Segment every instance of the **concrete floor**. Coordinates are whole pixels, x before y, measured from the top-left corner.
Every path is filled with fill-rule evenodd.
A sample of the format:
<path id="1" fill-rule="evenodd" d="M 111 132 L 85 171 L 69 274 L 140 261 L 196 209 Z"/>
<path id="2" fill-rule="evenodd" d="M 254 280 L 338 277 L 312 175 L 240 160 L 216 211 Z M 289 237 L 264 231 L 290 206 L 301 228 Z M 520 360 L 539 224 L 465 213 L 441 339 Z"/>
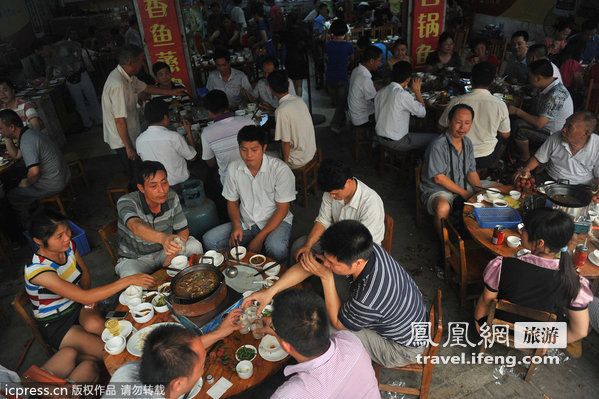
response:
<path id="1" fill-rule="evenodd" d="M 413 277 L 423 293 L 428 307 L 439 287 L 443 292 L 443 307 L 444 333 L 442 344 L 447 338 L 447 322 L 470 321 L 473 309 L 471 302 L 463 310 L 459 310 L 456 292 L 438 276 L 438 267 L 441 263 L 440 244 L 435 235 L 430 221 L 425 218 L 422 227 L 415 224 L 415 193 L 413 181 L 401 186 L 398 176 L 390 172 L 381 178 L 374 162 L 362 150 L 359 161 L 355 161 L 348 130 L 336 136 L 328 130 L 326 122 L 316 127 L 317 141 L 325 156 L 338 158 L 350 163 L 356 176 L 378 192 L 384 201 L 386 211 L 395 221 L 392 254 Z M 599 335 L 592 333 L 583 341 L 583 356 L 579 359 L 569 359 L 561 354 L 562 365 L 539 365 L 530 382 L 526 382 L 512 371 L 492 365 L 439 365 L 435 367 L 430 390 L 430 398 L 509 398 L 520 397 L 543 398 L 595 398 L 599 396 Z M 106 183 L 120 167 L 115 155 L 111 155 L 102 139 L 101 129 L 97 128 L 88 132 L 68 137 L 68 148 L 81 154 L 92 191 L 86 192 L 83 185 L 76 183 L 75 221 L 95 229 L 115 218 L 105 193 Z M 11 310 L 10 302 L 23 285 L 22 277 L 15 279 L 5 278 L 0 283 L 0 307 L 9 320 L 0 331 L 0 364 L 12 369 L 16 366 L 31 334 L 18 315 Z M 93 285 L 106 284 L 114 279 L 113 267 L 96 231 L 87 228 L 86 233 L 92 249 L 84 258 L 91 272 Z M 319 209 L 320 196 L 311 196 L 308 209 L 293 203 L 294 224 L 291 239 L 307 234 Z M 323 90 L 314 92 L 313 100 L 314 112 L 323 114 L 330 120 L 333 110 Z M 41 365 L 46 359 L 39 345 L 35 341 L 18 371 L 23 372 L 32 364 Z M 443 356 L 476 353 L 478 349 L 447 346 L 439 348 L 438 354 Z M 396 372 L 383 372 L 382 379 L 400 384 L 413 382 L 413 378 Z M 19 267 L 30 261 L 32 252 L 27 248 L 22 248 L 14 253 Z M 490 353 L 499 355 L 507 352 L 499 348 L 491 348 Z M 383 397 L 398 398 L 403 396 L 385 393 Z"/>

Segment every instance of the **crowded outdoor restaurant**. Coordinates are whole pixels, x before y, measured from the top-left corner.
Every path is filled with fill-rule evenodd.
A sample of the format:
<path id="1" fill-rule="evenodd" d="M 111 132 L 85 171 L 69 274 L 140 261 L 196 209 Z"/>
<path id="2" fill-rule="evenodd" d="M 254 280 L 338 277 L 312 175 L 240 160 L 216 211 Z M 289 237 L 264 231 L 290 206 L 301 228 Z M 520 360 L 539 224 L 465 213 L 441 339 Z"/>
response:
<path id="1" fill-rule="evenodd" d="M 0 262 L 4 275 L 0 298 L 0 398 L 318 398 L 599 397 L 599 84 L 599 6 L 580 1 L 472 0 L 295 0 L 90 0 L 47 2 L 6 1 L 0 19 Z"/>

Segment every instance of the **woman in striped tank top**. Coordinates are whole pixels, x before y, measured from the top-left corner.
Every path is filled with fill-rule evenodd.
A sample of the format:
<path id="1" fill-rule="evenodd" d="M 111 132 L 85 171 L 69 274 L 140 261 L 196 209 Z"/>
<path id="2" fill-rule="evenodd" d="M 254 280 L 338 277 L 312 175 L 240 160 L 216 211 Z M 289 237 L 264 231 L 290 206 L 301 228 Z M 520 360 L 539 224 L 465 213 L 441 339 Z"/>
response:
<path id="1" fill-rule="evenodd" d="M 50 344 L 57 349 L 65 347 L 75 348 L 82 358 L 102 361 L 103 343 L 100 336 L 104 328 L 105 319 L 97 309 L 84 308 L 83 305 L 91 305 L 109 297 L 133 284 L 146 287 L 155 285 L 154 278 L 146 274 L 140 274 L 124 278 L 103 286 L 91 288 L 90 274 L 74 243 L 71 239 L 71 233 L 65 217 L 58 212 L 42 208 L 34 214 L 30 232 L 34 242 L 39 246 L 30 265 L 25 267 L 25 287 L 33 307 L 33 313 L 42 333 Z"/>

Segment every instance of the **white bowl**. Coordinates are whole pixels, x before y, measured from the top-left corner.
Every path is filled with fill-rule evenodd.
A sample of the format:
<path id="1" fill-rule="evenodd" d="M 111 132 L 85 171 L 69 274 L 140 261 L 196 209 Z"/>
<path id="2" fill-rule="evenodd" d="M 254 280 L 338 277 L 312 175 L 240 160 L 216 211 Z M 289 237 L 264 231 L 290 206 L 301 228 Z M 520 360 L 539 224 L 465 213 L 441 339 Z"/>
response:
<path id="1" fill-rule="evenodd" d="M 134 298 L 129 300 L 128 299 L 127 306 L 128 306 L 130 310 L 139 305 L 142 303 L 142 299 L 140 298 Z"/>
<path id="2" fill-rule="evenodd" d="M 247 344 L 239 347 L 235 352 L 235 356 L 236 360 L 241 361 L 238 357 L 237 352 L 240 349 L 244 347 L 248 348 L 249 349 L 253 349 L 254 351 L 255 352 L 253 357 L 246 361 L 250 361 L 254 360 L 258 352 L 256 348 L 252 345 Z"/>
<path id="3" fill-rule="evenodd" d="M 188 259 L 187 257 L 183 255 L 180 255 L 175 257 L 171 260 L 170 268 L 171 267 L 179 269 L 182 269 L 186 267 L 188 263 Z"/>
<path id="4" fill-rule="evenodd" d="M 131 309 L 131 314 L 134 320 L 139 323 L 145 323 L 152 319 L 154 316 L 154 306 L 150 303 L 142 303 L 138 305 Z M 133 312 L 146 312 L 144 311 L 148 311 L 148 313 L 142 316 L 138 316 Z"/>
<path id="5" fill-rule="evenodd" d="M 157 313 L 164 313 L 169 310 L 168 309 L 167 305 L 165 304 L 161 306 L 158 306 L 156 303 L 160 297 L 165 297 L 165 295 L 157 294 L 152 299 L 151 304 L 153 305 L 154 309 Z"/>
<path id="6" fill-rule="evenodd" d="M 499 198 L 501 195 L 501 193 L 494 190 L 486 190 L 486 194 L 488 198 L 493 199 Z"/>
<path id="7" fill-rule="evenodd" d="M 128 301 L 134 298 L 139 298 L 141 299 L 143 292 L 143 291 L 142 287 L 135 285 L 130 285 L 125 291 L 125 295 Z"/>
<path id="8" fill-rule="evenodd" d="M 245 110 L 243 109 L 239 110 L 236 110 L 235 113 L 236 116 L 244 116 L 245 114 Z"/>
<path id="9" fill-rule="evenodd" d="M 250 257 L 249 262 L 252 265 L 257 267 L 262 265 L 266 261 L 266 257 L 262 255 L 258 254 Z"/>
<path id="10" fill-rule="evenodd" d="M 242 246 L 238 246 L 231 249 L 230 254 L 233 260 L 236 260 L 238 256 L 240 260 L 241 259 L 244 258 L 247 252 L 246 248 Z M 238 249 L 238 255 L 236 253 L 236 249 Z"/>
<path id="11" fill-rule="evenodd" d="M 508 204 L 507 201 L 506 201 L 502 199 L 494 199 L 493 202 L 493 206 L 496 207 L 507 207 Z"/>
<path id="12" fill-rule="evenodd" d="M 282 349 L 280 344 L 276 337 L 272 335 L 266 334 L 262 339 L 260 343 L 260 347 L 261 347 L 268 352 L 273 352 Z"/>
<path id="13" fill-rule="evenodd" d="M 507 246 L 511 248 L 516 248 L 521 245 L 521 238 L 516 236 L 510 236 L 506 238 Z"/>
<path id="14" fill-rule="evenodd" d="M 126 339 L 122 336 L 117 336 L 111 338 L 106 342 L 104 347 L 105 351 L 112 355 L 117 355 L 121 353 L 125 349 L 126 345 Z"/>
<path id="15" fill-rule="evenodd" d="M 280 271 L 280 265 L 278 265 L 273 268 L 265 271 L 264 273 L 268 276 L 277 276 Z M 272 265 L 272 264 L 276 262 L 267 262 L 263 267 L 263 269 L 265 269 Z"/>
<path id="16" fill-rule="evenodd" d="M 212 264 L 215 266 L 220 266 L 224 260 L 224 256 L 220 253 L 214 250 L 209 250 L 202 256 L 201 261 L 205 262 L 206 263 Z M 213 258 L 211 259 L 204 259 L 205 257 L 208 258 Z"/>
<path id="17" fill-rule="evenodd" d="M 236 369 L 238 376 L 239 374 L 240 379 L 248 379 L 252 376 L 253 372 L 253 365 L 251 361 L 243 360 L 245 361 L 241 361 L 236 365 Z"/>
<path id="18" fill-rule="evenodd" d="M 248 102 L 247 107 L 248 110 L 253 112 L 256 109 L 257 105 L 256 103 L 249 103 Z"/>
<path id="19" fill-rule="evenodd" d="M 509 193 L 511 197 L 515 200 L 519 200 L 521 196 L 521 192 L 515 190 L 511 190 Z"/>

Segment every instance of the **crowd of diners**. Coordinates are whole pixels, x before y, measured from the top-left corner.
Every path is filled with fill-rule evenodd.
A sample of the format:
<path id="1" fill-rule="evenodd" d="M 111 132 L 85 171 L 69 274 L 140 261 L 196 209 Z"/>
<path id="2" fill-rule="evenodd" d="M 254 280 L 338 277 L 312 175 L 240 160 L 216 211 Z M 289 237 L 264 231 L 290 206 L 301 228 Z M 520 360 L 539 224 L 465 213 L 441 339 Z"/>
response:
<path id="1" fill-rule="evenodd" d="M 210 10 L 208 43 L 219 43 L 212 56 L 217 69 L 209 73 L 204 104 L 213 123 L 205 127 L 198 141 L 184 120 L 185 136 L 169 130 L 172 102 L 191 102 L 185 88 L 173 82 L 169 65 L 159 62 L 152 66 L 156 84 L 147 84 L 136 78 L 144 63 L 143 49 L 131 42 L 119 47 L 118 65 L 105 80 L 100 102 L 90 101 L 91 115 L 77 108 L 85 124 L 101 123 L 106 144 L 117 153 L 130 179 L 131 192 L 117 202 L 119 246 L 115 282 L 93 288 L 84 259 L 79 255 L 64 215 L 43 207 L 31 212 L 37 200 L 62 191 L 71 175 L 60 149 L 42 132 L 43 124 L 32 105 L 15 97 L 12 81 L 0 79 L 0 130 L 10 157 L 23 160 L 28 174 L 6 193 L 20 225 L 39 247 L 24 272 L 25 284 L 39 328 L 49 344 L 58 350 L 45 368 L 75 382 L 97 382 L 102 368 L 104 315 L 90 305 L 108 298 L 133 284 L 149 288 L 157 283 L 152 274 L 179 254 L 189 256 L 209 250 L 224 251 L 237 243 L 289 267 L 276 283 L 245 298 L 242 307 L 258 302 L 259 310 L 273 300 L 272 318 L 265 318 L 264 332 L 274 335 L 296 364 L 284 368 L 288 379 L 270 395 L 274 398 L 315 397 L 380 397 L 371 361 L 390 368 L 414 363 L 423 354 L 430 337 L 414 337 L 412 327 L 429 319 L 422 293 L 410 275 L 381 245 L 385 232 L 385 207 L 380 195 L 353 174 L 350 166 L 326 152 L 318 170 L 318 187 L 324 194 L 312 229 L 290 244 L 293 216 L 289 207 L 296 198 L 294 171 L 310 162 L 317 152 L 315 132 L 307 105 L 303 99 L 301 60 L 308 47 L 300 43 L 303 26 L 293 14 L 284 21 L 271 0 L 268 18 L 261 4 L 251 7 L 248 22 L 238 0 L 228 16 L 214 2 Z M 530 47 L 527 31 L 516 31 L 511 37 L 511 53 L 500 72 L 497 58 L 487 52 L 485 39 L 473 39 L 472 54 L 465 59 L 471 67 L 472 92 L 452 98 L 438 120 L 438 132 L 416 132 L 411 128 L 410 117 L 424 118 L 429 110 L 422 96 L 422 79 L 415 75 L 406 42 L 400 39 L 387 48 L 360 39 L 358 66 L 350 68 L 356 49 L 349 39 L 347 21 L 338 13 L 327 28 L 329 8 L 315 0 L 315 8 L 306 18 L 308 36 L 328 30 L 328 38 L 316 63 L 322 62 L 323 80 L 336 107 L 330 126 L 332 134 L 346 134 L 346 110 L 352 127 L 374 131 L 374 145 L 391 150 L 423 152 L 420 190 L 422 202 L 440 239 L 442 221 L 460 209 L 460 204 L 495 182 L 479 178 L 501 160 L 506 147 L 512 152 L 514 178 L 528 178 L 545 164 L 536 181 L 566 179 L 575 184 L 597 184 L 599 173 L 597 115 L 574 107 L 570 90 L 582 83 L 580 62 L 598 57 L 597 25 L 587 20 L 576 35 L 569 36 L 573 26 L 559 20 L 553 37 Z M 567 343 L 579 343 L 592 326 L 599 329 L 599 303 L 586 279 L 576 275 L 567 246 L 574 233 L 574 222 L 565 212 L 539 208 L 525 215 L 522 245 L 531 253 L 516 258 L 498 257 L 483 266 L 484 290 L 475 306 L 472 322 L 480 331 L 495 297 L 557 314 L 568 323 Z M 207 348 L 240 329 L 240 309 L 230 312 L 216 331 L 200 337 L 179 326 L 158 327 L 148 336 L 141 360 L 123 365 L 112 377 L 112 382 L 166 383 L 165 398 L 175 398 L 188 392 L 203 374 Z M 211 184 L 224 211 L 223 223 L 199 237 L 192 237 L 177 193 L 193 173 L 188 164 L 197 160 L 199 148 L 202 160 L 219 175 Z M 250 46 L 267 50 L 259 65 L 264 77 L 253 85 L 242 71 L 232 68 L 228 47 L 236 48 L 251 24 L 256 26 L 256 39 Z M 498 73 L 512 83 L 526 84 L 536 93 L 527 108 L 509 106 L 488 91 Z M 427 56 L 425 72 L 444 73 L 448 67 L 460 68 L 462 61 L 454 50 L 453 34 L 443 32 L 436 50 Z M 80 48 L 74 45 L 65 59 L 59 46 L 36 42 L 36 52 L 46 60 L 48 75 L 70 77 L 64 66 L 80 60 Z M 270 127 L 257 126 L 250 118 L 235 115 L 234 109 L 251 100 L 275 119 Z M 291 288 L 309 278 L 322 285 L 322 293 Z M 272 130 L 280 148 L 278 155 L 267 154 Z M 285 69 L 279 69 L 280 43 L 286 43 Z M 143 115 L 138 114 L 138 102 L 143 103 Z"/>

